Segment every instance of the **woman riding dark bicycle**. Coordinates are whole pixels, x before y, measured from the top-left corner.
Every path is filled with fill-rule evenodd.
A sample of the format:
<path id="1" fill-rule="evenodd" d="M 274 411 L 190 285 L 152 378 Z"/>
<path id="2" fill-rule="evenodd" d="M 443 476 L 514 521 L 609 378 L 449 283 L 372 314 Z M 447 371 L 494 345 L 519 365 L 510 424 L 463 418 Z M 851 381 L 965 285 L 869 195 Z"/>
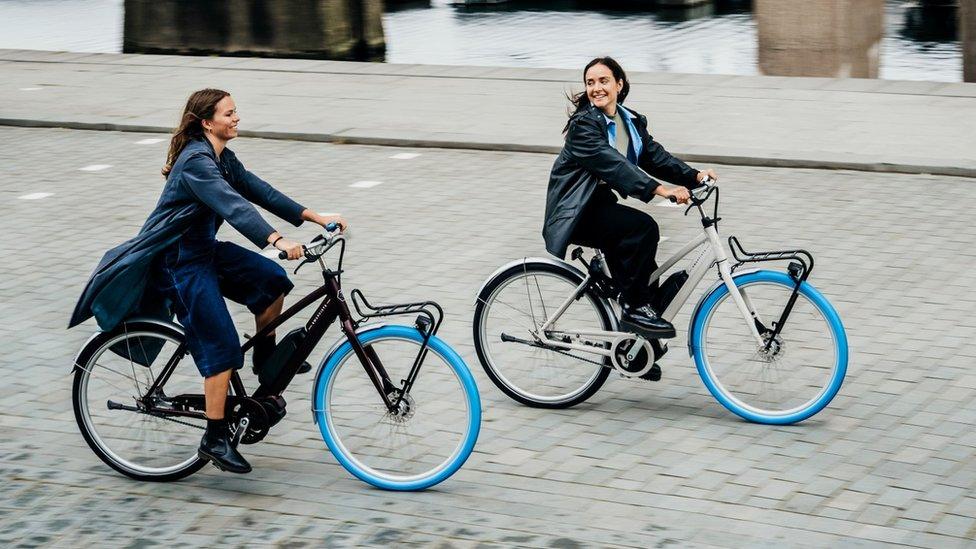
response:
<path id="1" fill-rule="evenodd" d="M 657 266 L 655 257 L 660 236 L 658 225 L 650 215 L 619 203 L 613 191 L 625 198 L 631 195 L 647 203 L 656 195 L 683 203 L 689 200 L 689 189 L 696 188 L 705 177 L 718 178 L 713 170 L 696 171 L 669 153 L 648 134 L 646 117 L 622 105 L 630 89 L 626 75 L 618 63 L 610 57 L 592 59 L 584 68 L 583 77 L 586 89 L 571 98 L 574 108 L 564 129 L 565 145 L 552 167 L 548 189 L 543 234 L 548 252 L 563 259 L 570 243 L 601 249 L 605 255 L 612 277 L 621 291 L 622 321 L 656 338 L 675 337 L 674 327 L 649 305 L 657 289 L 657 282 L 647 283 Z M 669 189 L 650 176 L 658 177 L 681 186 Z"/>
<path id="2" fill-rule="evenodd" d="M 163 174 L 167 179 L 157 205 L 136 237 L 108 252 L 94 272 L 74 312 L 69 328 L 94 315 L 102 330 L 109 330 L 129 316 L 140 314 L 169 318 L 174 312 L 185 331 L 186 345 L 204 379 L 207 425 L 197 454 L 223 470 L 238 473 L 250 472 L 251 468 L 232 443 L 224 409 L 232 371 L 241 368 L 244 360 L 237 331 L 223 298 L 244 304 L 254 315 L 258 331 L 281 313 L 284 297 L 293 287 L 282 267 L 258 253 L 216 239 L 217 230 L 225 220 L 261 250 L 270 244 L 293 260 L 303 257 L 303 245 L 285 238 L 261 217 L 253 203 L 298 227 L 307 220 L 324 226 L 336 221 L 345 229 L 345 222 L 340 216 L 324 216 L 307 209 L 245 169 L 226 143 L 237 136 L 239 119 L 235 103 L 228 92 L 206 88 L 190 95 L 171 142 Z M 256 369 L 272 354 L 275 342 L 273 333 L 255 344 L 252 358 Z"/>

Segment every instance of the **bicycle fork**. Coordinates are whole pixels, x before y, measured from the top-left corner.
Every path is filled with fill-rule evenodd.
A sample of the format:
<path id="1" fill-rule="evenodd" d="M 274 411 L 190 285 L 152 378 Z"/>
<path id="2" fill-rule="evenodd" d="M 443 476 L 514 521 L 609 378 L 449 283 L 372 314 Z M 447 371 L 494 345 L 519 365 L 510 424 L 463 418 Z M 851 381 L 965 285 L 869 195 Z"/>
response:
<path id="1" fill-rule="evenodd" d="M 758 347 L 763 349 L 765 342 L 757 329 L 757 324 L 763 324 L 746 292 L 739 290 L 735 283 L 725 248 L 718 237 L 717 230 L 713 225 L 704 229 L 715 254 L 715 261 L 721 277 Z"/>

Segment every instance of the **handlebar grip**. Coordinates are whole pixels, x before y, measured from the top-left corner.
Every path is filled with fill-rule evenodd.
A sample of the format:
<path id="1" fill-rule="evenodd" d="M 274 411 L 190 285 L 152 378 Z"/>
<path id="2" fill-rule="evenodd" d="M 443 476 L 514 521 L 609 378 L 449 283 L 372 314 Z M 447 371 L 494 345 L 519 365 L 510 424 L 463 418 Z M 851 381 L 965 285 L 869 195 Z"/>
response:
<path id="1" fill-rule="evenodd" d="M 335 231 L 338 227 L 339 229 L 339 224 L 336 222 L 333 222 L 329 223 L 324 227 L 326 231 L 331 232 Z"/>
<path id="2" fill-rule="evenodd" d="M 673 196 L 667 196 L 668 200 L 672 203 L 677 203 L 677 199 Z"/>
<path id="3" fill-rule="evenodd" d="M 288 258 L 287 252 L 285 251 L 280 251 L 278 255 L 278 259 L 284 260 Z M 304 253 L 308 250 L 307 249 L 305 245 L 301 245 L 303 253 Z"/>

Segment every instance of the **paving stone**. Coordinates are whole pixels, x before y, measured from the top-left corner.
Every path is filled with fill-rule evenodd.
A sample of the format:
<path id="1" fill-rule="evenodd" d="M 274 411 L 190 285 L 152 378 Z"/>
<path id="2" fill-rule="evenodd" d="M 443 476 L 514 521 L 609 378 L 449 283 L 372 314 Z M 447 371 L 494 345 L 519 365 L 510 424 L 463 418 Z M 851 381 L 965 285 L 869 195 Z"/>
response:
<path id="1" fill-rule="evenodd" d="M 871 546 L 886 542 L 945 547 L 962 546 L 973 537 L 976 450 L 971 427 L 976 407 L 976 377 L 969 372 L 976 322 L 960 322 L 976 303 L 968 289 L 976 284 L 967 207 L 976 197 L 969 179 L 723 166 L 723 234 L 738 234 L 749 247 L 809 247 L 818 260 L 812 283 L 837 306 L 851 340 L 852 362 L 842 393 L 819 415 L 794 427 L 771 427 L 742 422 L 711 399 L 678 339 L 662 362 L 667 377 L 654 386 L 612 379 L 588 402 L 570 410 L 532 410 L 508 400 L 486 377 L 471 346 L 472 296 L 486 276 L 511 258 L 545 254 L 538 231 L 551 155 L 373 147 L 242 139 L 231 144 L 248 167 L 291 195 L 323 211 L 342 211 L 354 226 L 343 282 L 381 300 L 435 298 L 448 311 L 440 335 L 458 350 L 477 378 L 485 419 L 476 451 L 458 474 L 424 493 L 398 494 L 371 489 L 345 472 L 330 455 L 309 418 L 308 379 L 286 392 L 290 413 L 268 440 L 245 450 L 257 469 L 249 476 L 231 478 L 208 468 L 176 484 L 143 484 L 123 478 L 100 463 L 79 435 L 72 410 L 68 362 L 94 328 L 63 330 L 68 313 L 100 253 L 135 233 L 160 192 L 158 169 L 166 148 L 133 145 L 144 134 L 0 128 L 0 258 L 0 341 L 5 349 L 0 399 L 0 543 L 42 535 L 50 545 L 121 545 L 140 540 L 211 545 L 239 531 L 227 545 L 272 544 L 355 546 L 374 543 L 463 547 L 560 544 L 650 546 L 672 539 L 674 545 Z M 654 215 L 668 237 L 660 254 L 670 253 L 700 230 L 677 210 L 628 202 Z M 912 200 L 890 190 L 921 185 L 953 201 Z M 55 262 L 25 258 L 23 250 L 49 250 L 53 238 L 65 252 Z M 293 277 L 296 297 L 313 289 L 316 278 L 304 271 Z M 242 333 L 254 329 L 246 308 L 232 305 L 232 315 Z M 80 176 L 77 167 L 97 163 L 112 164 L 114 169 Z M 904 254 L 923 237 L 931 256 Z M 364 178 L 385 183 L 367 190 L 347 186 Z M 19 201 L 28 192 L 54 192 L 42 201 Z M 288 234 L 306 240 L 316 233 L 306 225 Z M 224 227 L 220 237 L 246 244 L 232 229 Z M 388 158 L 397 152 L 421 153 L 409 161 Z M 776 196 L 776 207 L 754 200 L 755 196 Z M 119 521 L 119 507 L 132 517 Z"/>

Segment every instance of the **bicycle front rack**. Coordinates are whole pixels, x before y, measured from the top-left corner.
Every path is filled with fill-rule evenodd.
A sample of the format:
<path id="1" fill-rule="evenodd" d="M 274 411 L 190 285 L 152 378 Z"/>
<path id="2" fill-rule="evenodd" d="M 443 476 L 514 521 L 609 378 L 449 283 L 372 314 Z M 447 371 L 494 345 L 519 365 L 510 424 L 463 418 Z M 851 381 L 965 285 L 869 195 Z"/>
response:
<path id="1" fill-rule="evenodd" d="M 733 271 L 744 263 L 774 261 L 789 261 L 788 272 L 795 284 L 784 309 L 778 320 L 773 322 L 771 330 L 755 319 L 757 329 L 762 333 L 769 333 L 765 347 L 767 351 L 779 335 L 796 302 L 802 284 L 809 276 L 812 270 L 814 262 L 811 254 L 803 249 L 760 252 L 753 253 L 745 251 L 741 244 L 736 237 L 730 236 L 728 240 L 732 254 L 738 262 L 731 267 Z"/>
<path id="2" fill-rule="evenodd" d="M 425 341 L 431 336 L 436 334 L 443 319 L 443 310 L 438 304 L 432 301 L 427 301 L 401 304 L 383 305 L 375 306 L 369 303 L 359 289 L 353 289 L 350 295 L 355 309 L 361 318 L 356 324 L 368 319 L 387 316 L 418 314 L 416 323 L 417 327 L 425 337 Z"/>
<path id="3" fill-rule="evenodd" d="M 728 240 L 731 252 L 737 262 L 732 267 L 733 272 L 744 263 L 774 261 L 796 261 L 788 266 L 788 270 L 791 276 L 796 280 L 798 285 L 807 279 L 812 271 L 814 264 L 813 256 L 808 252 L 802 249 L 761 252 L 749 252 L 745 251 L 738 239 L 734 236 L 730 236 Z"/>
<path id="4" fill-rule="evenodd" d="M 423 335 L 423 341 L 409 373 L 407 377 L 402 380 L 402 390 L 394 403 L 395 408 L 399 407 L 405 395 L 409 393 L 421 365 L 427 354 L 430 338 L 436 334 L 443 319 L 443 309 L 436 303 L 431 301 L 375 306 L 371 305 L 359 289 L 353 289 L 350 295 L 355 309 L 361 318 L 355 322 L 356 326 L 367 319 L 380 317 L 413 314 L 418 314 L 415 323 L 415 328 Z"/>

